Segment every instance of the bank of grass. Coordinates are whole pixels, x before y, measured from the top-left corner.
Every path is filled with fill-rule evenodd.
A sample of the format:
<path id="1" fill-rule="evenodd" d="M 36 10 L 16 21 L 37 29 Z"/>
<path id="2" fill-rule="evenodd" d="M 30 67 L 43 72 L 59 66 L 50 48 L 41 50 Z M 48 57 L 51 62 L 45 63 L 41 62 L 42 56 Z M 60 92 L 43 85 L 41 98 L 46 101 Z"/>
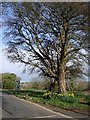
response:
<path id="1" fill-rule="evenodd" d="M 7 93 L 9 94 L 16 95 L 14 96 L 18 97 L 22 99 L 25 99 L 39 104 L 50 105 L 60 108 L 69 109 L 90 109 L 90 95 L 82 93 L 83 92 L 70 92 L 66 95 L 62 94 L 53 93 L 42 90 L 37 90 L 31 89 L 33 90 L 10 90 L 2 91 Z"/>

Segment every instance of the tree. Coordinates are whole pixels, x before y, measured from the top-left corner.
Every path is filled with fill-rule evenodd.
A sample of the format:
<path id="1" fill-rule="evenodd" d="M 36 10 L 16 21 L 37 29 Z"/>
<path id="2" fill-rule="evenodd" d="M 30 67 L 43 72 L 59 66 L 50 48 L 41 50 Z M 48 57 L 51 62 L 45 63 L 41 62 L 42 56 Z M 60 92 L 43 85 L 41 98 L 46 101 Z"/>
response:
<path id="1" fill-rule="evenodd" d="M 2 75 L 0 73 L 0 89 L 2 89 Z"/>
<path id="2" fill-rule="evenodd" d="M 75 76 L 79 76 L 84 72 L 83 69 L 83 63 L 87 63 L 88 55 L 87 37 L 88 33 L 87 29 L 88 23 L 88 14 L 87 10 L 88 4 L 86 3 L 49 3 L 51 4 L 43 3 L 25 3 L 21 2 L 23 3 L 8 3 L 11 12 L 8 16 L 5 22 L 5 27 L 7 27 L 7 29 L 5 32 L 5 38 L 9 37 L 8 38 L 7 45 L 8 43 L 8 48 L 6 48 L 8 58 L 13 62 L 20 62 L 25 64 L 31 72 L 38 67 L 38 71 L 44 75 L 54 79 L 54 83 L 57 82 L 58 84 L 58 92 L 66 93 L 66 78 L 71 76 L 71 70 L 75 71 Z"/>
<path id="3" fill-rule="evenodd" d="M 3 89 L 15 89 L 16 88 L 16 84 L 17 76 L 13 73 L 3 73 L 1 74 L 2 78 L 2 81 Z"/>

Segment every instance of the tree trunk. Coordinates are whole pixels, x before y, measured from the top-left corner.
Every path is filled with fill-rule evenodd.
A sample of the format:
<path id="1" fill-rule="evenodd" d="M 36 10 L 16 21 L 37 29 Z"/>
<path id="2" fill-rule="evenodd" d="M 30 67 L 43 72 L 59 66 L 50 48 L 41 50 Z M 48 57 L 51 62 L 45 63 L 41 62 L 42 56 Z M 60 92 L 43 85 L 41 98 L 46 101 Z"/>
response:
<path id="1" fill-rule="evenodd" d="M 53 81 L 52 80 L 49 87 L 49 91 L 55 92 L 55 84 L 56 80 L 54 78 Z"/>
<path id="2" fill-rule="evenodd" d="M 65 74 L 65 69 L 63 64 L 61 64 L 60 71 L 60 75 L 58 77 L 58 91 L 59 93 L 63 93 L 66 94 L 66 87 Z"/>
<path id="3" fill-rule="evenodd" d="M 58 85 L 58 93 L 61 93 L 60 84 L 60 82 L 59 77 L 57 81 Z"/>

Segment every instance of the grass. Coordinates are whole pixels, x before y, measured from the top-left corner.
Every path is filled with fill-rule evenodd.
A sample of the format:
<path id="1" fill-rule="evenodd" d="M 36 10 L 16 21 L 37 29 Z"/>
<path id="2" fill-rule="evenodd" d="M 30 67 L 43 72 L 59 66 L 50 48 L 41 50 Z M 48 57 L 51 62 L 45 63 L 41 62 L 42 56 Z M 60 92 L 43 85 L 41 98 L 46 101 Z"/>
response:
<path id="1" fill-rule="evenodd" d="M 47 93 L 45 92 L 47 91 L 39 90 L 30 90 L 26 91 L 28 90 L 24 91 L 26 90 L 22 91 L 23 90 L 19 91 L 11 90 L 12 91 L 8 90 L 10 91 L 3 91 L 9 93 L 9 94 L 13 94 L 18 97 L 22 99 L 26 99 L 32 101 L 36 103 L 43 104 L 51 105 L 59 108 L 72 109 L 90 109 L 90 106 L 87 104 L 82 103 L 81 100 L 82 99 L 85 101 L 83 102 L 89 103 L 90 101 L 90 95 L 86 95 L 81 93 L 82 92 L 76 92 L 73 94 L 68 94 L 72 96 L 67 96 L 55 94 L 49 93 L 51 92 Z"/>

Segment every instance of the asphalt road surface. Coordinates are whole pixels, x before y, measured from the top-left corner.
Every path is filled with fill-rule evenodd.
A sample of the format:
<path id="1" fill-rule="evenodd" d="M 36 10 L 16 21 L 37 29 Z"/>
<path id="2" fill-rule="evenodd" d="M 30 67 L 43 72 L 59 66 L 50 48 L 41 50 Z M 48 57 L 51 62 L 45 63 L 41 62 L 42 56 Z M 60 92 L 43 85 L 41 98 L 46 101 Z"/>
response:
<path id="1" fill-rule="evenodd" d="M 63 114 L 54 112 L 41 106 L 34 103 L 28 101 L 22 100 L 11 95 L 5 94 L 1 95 L 0 96 L 0 101 L 1 101 L 0 103 L 2 103 L 2 105 L 0 105 L 0 110 L 2 111 L 0 111 L 2 115 L 2 118 L 20 118 L 24 119 L 35 118 L 39 118 L 37 119 L 42 118 L 48 118 L 48 119 L 49 120 L 49 118 L 71 118 L 72 117 Z"/>

